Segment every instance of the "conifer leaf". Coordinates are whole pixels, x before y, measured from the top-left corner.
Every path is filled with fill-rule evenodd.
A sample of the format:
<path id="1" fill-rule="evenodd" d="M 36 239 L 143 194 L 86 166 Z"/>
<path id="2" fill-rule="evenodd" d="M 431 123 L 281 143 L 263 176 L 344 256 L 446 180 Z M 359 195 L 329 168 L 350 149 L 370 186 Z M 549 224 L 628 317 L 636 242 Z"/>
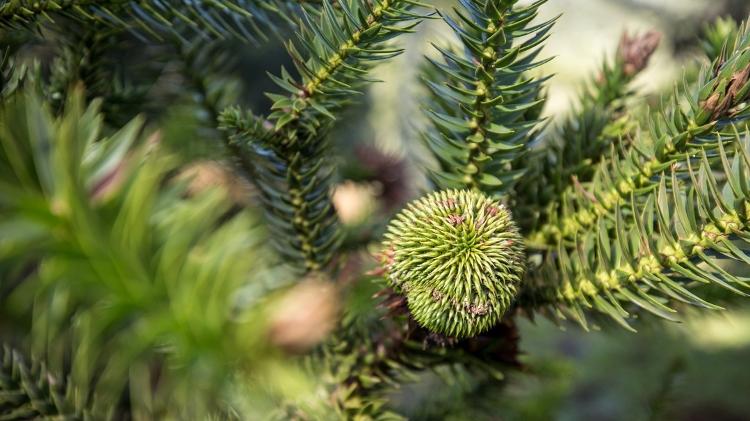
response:
<path id="1" fill-rule="evenodd" d="M 543 103 L 540 84 L 523 73 L 544 62 L 534 60 L 535 53 L 526 51 L 541 40 L 554 22 L 554 19 L 532 27 L 528 24 L 537 14 L 537 9 L 544 1 L 521 7 L 514 1 L 484 0 L 461 1 L 461 7 L 454 9 L 455 18 L 442 14 L 444 22 L 458 35 L 465 50 L 463 54 L 444 48 L 436 47 L 442 57 L 442 62 L 430 61 L 434 67 L 425 71 L 423 78 L 433 95 L 428 109 L 433 128 L 422 135 L 426 145 L 438 159 L 439 168 L 433 171 L 433 182 L 440 188 L 464 188 L 477 189 L 498 197 L 509 192 L 519 177 L 503 175 L 508 170 L 520 175 L 522 168 L 517 166 L 525 146 L 535 137 L 541 121 L 535 112 Z M 438 137 L 467 151 L 459 158 L 439 146 Z"/>

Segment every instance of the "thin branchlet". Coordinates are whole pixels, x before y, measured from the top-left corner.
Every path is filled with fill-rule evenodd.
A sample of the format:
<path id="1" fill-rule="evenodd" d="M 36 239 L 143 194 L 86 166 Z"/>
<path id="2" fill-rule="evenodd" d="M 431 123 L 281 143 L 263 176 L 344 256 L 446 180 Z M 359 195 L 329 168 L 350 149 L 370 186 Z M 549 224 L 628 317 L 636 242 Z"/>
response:
<path id="1" fill-rule="evenodd" d="M 560 197 L 573 191 L 585 194 L 578 186 L 591 180 L 598 165 L 609 158 L 608 152 L 614 139 L 629 137 L 635 128 L 634 118 L 626 112 L 632 105 L 633 91 L 631 82 L 646 66 L 660 40 L 660 35 L 652 30 L 640 35 L 623 34 L 613 58 L 603 62 L 601 68 L 581 90 L 577 108 L 561 125 L 550 133 L 548 146 L 534 149 L 522 158 L 528 177 L 521 178 L 516 189 L 518 222 L 526 230 L 534 230 L 547 221 L 550 202 L 556 202 Z"/>
<path id="2" fill-rule="evenodd" d="M 274 162 L 259 172 L 258 183 L 266 200 L 268 215 L 272 217 L 272 224 L 282 234 L 277 239 L 278 249 L 306 271 L 322 270 L 330 261 L 341 240 L 336 214 L 330 199 L 331 181 L 331 169 L 328 160 L 328 134 L 337 113 L 370 81 L 364 74 L 378 62 L 398 55 L 402 50 L 389 47 L 388 42 L 395 36 L 410 32 L 422 17 L 411 10 L 420 3 L 410 0 L 385 0 L 372 2 L 356 0 L 337 3 L 336 7 L 326 0 L 318 12 L 305 12 L 297 44 L 290 42 L 287 47 L 300 76 L 299 81 L 282 68 L 281 77 L 271 76 L 287 95 L 267 94 L 274 102 L 271 113 L 266 119 L 273 127 L 272 134 L 268 140 L 252 139 L 255 152 Z"/>
<path id="3" fill-rule="evenodd" d="M 748 261 L 743 249 L 732 245 L 735 237 L 742 240 L 746 219 L 747 144 L 735 127 L 747 124 L 750 83 L 750 36 L 743 27 L 733 43 L 705 72 L 694 86 L 685 85 L 663 108 L 652 114 L 648 130 L 640 131 L 633 140 L 598 166 L 590 182 L 574 184 L 573 189 L 561 198 L 548 223 L 531 236 L 531 248 L 542 247 L 543 265 L 531 270 L 531 289 L 538 286 L 558 316 L 571 317 L 586 325 L 584 308 L 593 308 L 606 314 L 626 328 L 631 328 L 626 320 L 630 313 L 623 303 L 631 303 L 667 319 L 675 319 L 675 310 L 664 304 L 664 297 L 710 308 L 717 308 L 689 290 L 697 285 L 712 284 L 742 295 L 746 282 L 716 264 L 715 253 L 726 259 Z"/>
<path id="4" fill-rule="evenodd" d="M 527 6 L 518 6 L 516 1 L 482 0 L 465 1 L 455 11 L 456 18 L 445 15 L 444 20 L 456 33 L 464 47 L 462 51 L 438 47 L 442 60 L 430 60 L 432 67 L 425 71 L 425 84 L 432 94 L 429 115 L 432 125 L 423 135 L 424 141 L 438 160 L 439 168 L 431 172 L 431 177 L 439 188 L 469 188 L 499 197 L 507 193 L 524 172 L 517 161 L 533 138 L 541 120 L 535 111 L 544 101 L 541 88 L 545 78 L 536 79 L 529 77 L 527 72 L 548 60 L 536 60 L 540 45 L 546 37 L 555 19 L 536 24 L 530 24 L 542 2 L 537 2 Z"/>

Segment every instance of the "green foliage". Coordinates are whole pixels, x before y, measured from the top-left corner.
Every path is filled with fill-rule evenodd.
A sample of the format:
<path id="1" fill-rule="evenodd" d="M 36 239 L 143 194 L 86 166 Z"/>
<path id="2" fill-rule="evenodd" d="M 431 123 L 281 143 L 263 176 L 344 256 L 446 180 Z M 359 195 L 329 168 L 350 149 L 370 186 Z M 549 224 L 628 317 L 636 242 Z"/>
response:
<path id="1" fill-rule="evenodd" d="M 377 61 L 386 60 L 400 54 L 402 50 L 388 47 L 385 42 L 401 34 L 411 32 L 423 16 L 410 11 L 413 7 L 423 5 L 411 0 L 384 0 L 373 3 L 349 0 L 338 4 L 338 9 L 328 2 L 323 2 L 322 9 L 313 13 L 303 12 L 303 19 L 297 45 L 291 42 L 286 46 L 302 80 L 296 80 L 282 67 L 281 78 L 275 78 L 276 83 L 286 92 L 288 96 L 268 95 L 274 102 L 269 119 L 274 122 L 275 131 L 288 126 L 287 143 L 304 142 L 304 137 L 298 139 L 299 130 L 313 135 L 331 119 L 335 118 L 334 113 L 350 102 L 350 97 L 360 95 L 362 86 L 369 81 L 364 75 Z"/>
<path id="2" fill-rule="evenodd" d="M 448 48 L 438 48 L 443 61 L 431 61 L 435 69 L 426 73 L 425 82 L 432 95 L 427 109 L 433 128 L 424 134 L 425 141 L 440 163 L 440 169 L 431 173 L 432 179 L 439 188 L 476 189 L 498 197 L 508 192 L 510 187 L 526 172 L 513 163 L 524 153 L 524 147 L 535 137 L 539 119 L 528 117 L 527 112 L 544 101 L 540 96 L 541 85 L 547 78 L 533 79 L 526 73 L 549 60 L 535 59 L 555 20 L 531 24 L 544 0 L 522 7 L 516 7 L 517 0 L 461 0 L 461 9 L 455 9 L 457 20 L 444 15 L 444 20 L 459 37 L 464 51 L 458 52 Z"/>
<path id="3" fill-rule="evenodd" d="M 84 412 L 71 404 L 73 390 L 48 372 L 43 364 L 36 363 L 29 365 L 19 353 L 6 346 L 0 349 L 0 417 L 5 420 L 40 419 L 62 419 L 69 420 L 88 419 Z"/>
<path id="4" fill-rule="evenodd" d="M 750 33 L 743 25 L 734 44 L 710 66 L 705 66 L 697 84 L 692 87 L 686 84 L 659 110 L 651 115 L 647 130 L 640 131 L 632 143 L 622 144 L 596 168 L 591 183 L 563 194 L 549 222 L 531 235 L 533 243 L 549 243 L 544 264 L 537 272 L 548 282 L 552 280 L 560 286 L 546 298 L 555 302 L 560 315 L 571 316 L 585 324 L 582 309 L 592 307 L 607 314 L 624 326 L 629 313 L 621 303 L 632 303 L 662 317 L 673 319 L 674 310 L 665 305 L 662 296 L 708 307 L 715 307 L 689 292 L 689 288 L 708 283 L 721 286 L 738 293 L 743 286 L 741 279 L 729 273 L 718 264 L 721 258 L 743 259 L 744 251 L 732 245 L 736 235 L 741 239 L 745 205 L 739 180 L 746 176 L 742 159 L 745 147 L 736 127 L 748 120 L 748 105 L 745 101 L 750 89 Z M 731 233 L 731 241 L 720 241 Z M 702 262 L 709 266 L 696 266 Z"/>
<path id="5" fill-rule="evenodd" d="M 385 236 L 384 265 L 389 286 L 406 296 L 410 312 L 417 322 L 431 331 L 458 338 L 474 336 L 493 327 L 510 306 L 517 293 L 525 267 L 522 240 L 507 208 L 480 193 L 465 191 L 448 190 L 434 193 L 410 204 L 392 220 Z"/>
<path id="6" fill-rule="evenodd" d="M 365 75 L 375 63 L 397 56 L 402 50 L 390 47 L 387 42 L 401 34 L 411 32 L 422 16 L 411 11 L 419 3 L 409 0 L 383 0 L 372 3 L 360 0 L 338 2 L 336 9 L 329 1 L 324 1 L 320 10 L 304 13 L 297 44 L 289 42 L 287 48 L 301 78 L 297 80 L 282 67 L 281 77 L 271 76 L 286 94 L 267 94 L 273 100 L 272 113 L 266 118 L 243 113 L 237 109 L 228 109 L 222 117 L 222 125 L 229 129 L 234 143 L 241 143 L 257 160 L 255 182 L 262 191 L 266 205 L 266 214 L 280 253 L 306 270 L 320 270 L 330 261 L 341 240 L 339 229 L 330 196 L 332 170 L 326 157 L 329 153 L 328 133 L 336 113 L 352 101 L 350 97 L 360 95 L 362 87 L 370 81 Z"/>
<path id="7" fill-rule="evenodd" d="M 632 87 L 658 44 L 659 35 L 624 36 L 615 54 L 583 88 L 576 107 L 558 126 L 546 128 L 541 112 L 545 99 L 539 54 L 555 20 L 537 19 L 544 1 L 461 0 L 451 15 L 439 12 L 459 44 L 441 48 L 420 74 L 428 92 L 424 110 L 430 124 L 421 136 L 438 165 L 429 174 L 438 190 L 411 203 L 388 224 L 376 279 L 365 278 L 360 240 L 345 251 L 332 194 L 342 153 L 331 146 L 333 130 L 372 83 L 371 69 L 403 52 L 393 40 L 416 30 L 428 6 L 413 0 L 350 0 L 295 3 L 278 0 L 167 1 L 0 0 L 3 55 L 0 80 L 0 339 L 14 345 L 0 353 L 0 413 L 3 418 L 179 419 L 188 418 L 398 419 L 388 394 L 403 383 L 424 378 L 424 371 L 475 378 L 462 394 L 500 388 L 504 369 L 518 365 L 517 315 L 539 312 L 589 325 L 590 309 L 630 329 L 639 309 L 676 321 L 680 302 L 711 309 L 721 308 L 705 291 L 714 287 L 747 296 L 750 280 L 729 264 L 745 269 L 750 255 L 750 29 L 724 19 L 707 28 L 701 46 L 711 61 L 695 80 L 689 78 L 650 111 Z M 276 88 L 266 109 L 240 97 L 243 75 L 234 74 L 234 60 L 248 45 L 257 46 L 292 26 L 297 37 L 284 43 L 292 64 L 269 76 Z M 362 232 L 362 244 L 375 245 L 380 232 Z M 383 213 L 376 213 L 366 227 L 386 227 Z M 125 56 L 148 70 L 120 63 Z"/>
<path id="8" fill-rule="evenodd" d="M 95 22 L 113 28 L 121 28 L 158 39 L 170 36 L 238 37 L 250 40 L 265 36 L 263 32 L 275 27 L 274 21 L 286 11 L 283 3 L 249 1 L 243 0 L 154 2 L 150 1 L 95 0 L 6 0 L 0 3 L 0 26 L 12 29 L 22 29 L 44 20 L 52 21 L 61 17 L 68 18 L 89 24 Z"/>
<path id="9" fill-rule="evenodd" d="M 19 86 L 22 85 L 27 76 L 27 70 L 25 66 L 17 66 L 15 61 L 11 55 L 10 50 L 6 49 L 0 59 L 0 81 L 2 82 L 2 86 L 0 86 L 0 97 L 5 98 L 9 96 L 18 89 Z"/>
<path id="10" fill-rule="evenodd" d="M 227 157 L 244 178 L 251 180 L 256 179 L 255 166 L 248 152 L 244 150 L 238 142 L 233 141 L 228 133 L 219 131 L 217 127 L 223 109 L 229 105 L 237 101 L 237 91 L 242 86 L 235 80 L 222 76 L 223 68 L 231 66 L 232 62 L 224 44 L 209 42 L 197 42 L 193 45 L 181 44 L 177 47 L 181 73 L 186 80 L 186 84 L 189 89 L 191 99 L 198 108 L 196 115 L 198 124 L 205 129 L 204 137 L 214 141 L 209 144 L 203 144 L 203 149 L 210 151 L 211 155 Z"/>
<path id="11" fill-rule="evenodd" d="M 11 292 L 3 311 L 10 317 L 32 320 L 29 341 L 33 355 L 43 360 L 57 376 L 69 376 L 76 389 L 76 404 L 85 407 L 100 419 L 105 418 L 130 383 L 133 413 L 154 416 L 224 412 L 229 409 L 215 397 L 242 372 L 254 372 L 257 364 L 273 364 L 273 357 L 263 350 L 266 346 L 253 332 L 264 331 L 262 307 L 245 304 L 237 295 L 249 284 L 248 273 L 263 274 L 264 255 L 255 251 L 265 235 L 251 212 L 233 212 L 222 191 L 190 191 L 186 182 L 168 177 L 176 161 L 159 149 L 157 133 L 146 143 L 140 142 L 142 123 L 137 119 L 107 139 L 100 135 L 102 125 L 96 104 L 84 110 L 79 93 L 71 98 L 62 117 L 54 120 L 34 96 L 12 98 L 0 113 L 2 120 L 18 122 L 11 128 L 3 127 L 0 165 L 2 169 L 0 213 L 3 217 L 0 263 L 23 263 L 14 271 L 23 281 Z M 268 284 L 253 293 L 262 297 L 275 284 Z M 283 284 L 284 273 L 277 273 L 276 287 Z M 14 256 L 23 249 L 22 261 Z M 168 402 L 181 402 L 178 406 L 166 406 Z M 149 405 L 151 394 L 159 398 Z M 31 264 L 32 272 L 21 270 Z M 160 379 L 153 388 L 146 385 Z"/>
<path id="12" fill-rule="evenodd" d="M 736 42 L 738 34 L 738 26 L 737 22 L 729 18 L 720 18 L 708 25 L 705 29 L 701 39 L 701 47 L 711 62 L 721 55 L 725 53 L 725 49 L 732 46 Z"/>
<path id="13" fill-rule="evenodd" d="M 88 102 L 98 98 L 102 100 L 102 112 L 107 123 L 114 127 L 119 127 L 125 124 L 139 113 L 147 111 L 148 84 L 142 83 L 138 84 L 135 80 L 139 71 L 135 65 L 128 66 L 117 63 L 117 57 L 113 57 L 113 51 L 118 44 L 127 44 L 123 31 L 115 28 L 111 28 L 96 22 L 91 22 L 82 28 L 66 26 L 66 36 L 59 39 L 59 53 L 50 66 L 49 84 L 44 88 L 56 114 L 62 111 L 66 98 L 80 84 L 85 85 Z M 129 78 L 124 77 L 124 73 L 130 73 Z"/>
<path id="14" fill-rule="evenodd" d="M 612 142 L 630 135 L 636 125 L 635 118 L 627 112 L 629 103 L 635 93 L 629 85 L 646 66 L 661 37 L 653 31 L 639 36 L 622 36 L 613 60 L 603 62 L 600 69 L 589 83 L 582 88 L 576 111 L 568 116 L 560 126 L 554 130 L 546 147 L 535 149 L 523 158 L 529 176 L 521 179 L 516 189 L 519 223 L 526 229 L 533 229 L 545 221 L 540 216 L 544 213 L 545 207 L 555 200 L 572 183 L 576 184 L 590 181 L 599 162 L 606 157 Z"/>

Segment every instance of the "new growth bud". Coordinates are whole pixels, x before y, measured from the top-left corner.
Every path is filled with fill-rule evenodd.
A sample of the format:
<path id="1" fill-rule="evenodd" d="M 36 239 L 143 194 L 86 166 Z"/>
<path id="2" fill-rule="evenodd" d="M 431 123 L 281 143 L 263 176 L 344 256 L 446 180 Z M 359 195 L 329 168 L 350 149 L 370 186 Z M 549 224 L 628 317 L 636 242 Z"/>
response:
<path id="1" fill-rule="evenodd" d="M 481 193 L 472 191 L 447 190 L 433 193 L 411 203 L 392 220 L 385 235 L 385 252 L 381 261 L 387 281 L 394 290 L 406 297 L 409 311 L 418 323 L 431 331 L 456 338 L 471 337 L 488 330 L 500 320 L 516 296 L 525 268 L 523 240 L 506 207 Z"/>
<path id="2" fill-rule="evenodd" d="M 623 63 L 623 71 L 626 76 L 631 77 L 640 72 L 648 63 L 649 59 L 658 46 L 661 38 L 660 34 L 654 31 L 650 31 L 642 35 L 629 36 L 626 32 L 621 37 L 618 48 L 618 53 Z"/>

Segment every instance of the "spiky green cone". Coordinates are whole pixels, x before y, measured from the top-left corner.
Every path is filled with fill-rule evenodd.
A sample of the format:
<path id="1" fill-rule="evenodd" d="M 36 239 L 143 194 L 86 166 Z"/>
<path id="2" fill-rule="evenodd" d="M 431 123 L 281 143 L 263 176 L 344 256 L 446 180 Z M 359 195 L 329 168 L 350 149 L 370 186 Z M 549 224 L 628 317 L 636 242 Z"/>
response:
<path id="1" fill-rule="evenodd" d="M 446 190 L 433 193 L 411 203 L 392 220 L 385 235 L 385 250 L 382 261 L 387 281 L 396 291 L 406 296 L 409 310 L 416 321 L 422 326 L 434 332 L 457 338 L 471 337 L 487 330 L 497 323 L 510 306 L 517 293 L 525 267 L 523 242 L 510 213 L 505 206 L 478 192 L 465 190 Z"/>

